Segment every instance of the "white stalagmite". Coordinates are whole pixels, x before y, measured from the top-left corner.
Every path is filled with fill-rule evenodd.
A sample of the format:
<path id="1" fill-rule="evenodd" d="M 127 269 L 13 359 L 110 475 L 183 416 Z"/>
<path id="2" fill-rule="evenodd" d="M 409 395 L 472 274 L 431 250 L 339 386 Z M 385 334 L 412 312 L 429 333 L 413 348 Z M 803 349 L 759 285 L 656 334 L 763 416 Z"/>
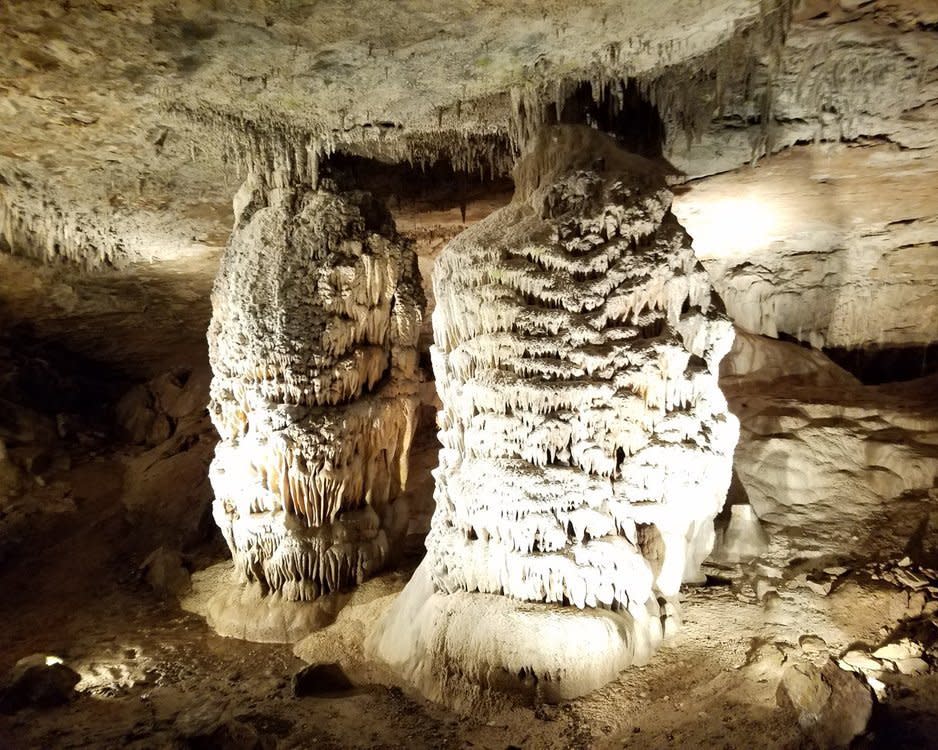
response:
<path id="1" fill-rule="evenodd" d="M 453 702 L 439 681 L 499 683 L 496 672 L 551 685 L 544 695 L 567 698 L 601 685 L 630 663 L 644 660 L 676 623 L 676 596 L 683 579 L 696 574 L 713 543 L 713 520 L 725 502 L 739 427 L 717 385 L 718 364 L 732 344 L 733 330 L 691 248 L 691 240 L 670 211 L 671 195 L 660 166 L 620 150 L 613 139 L 589 128 L 557 127 L 543 129 L 517 167 L 515 200 L 459 236 L 442 253 L 436 263 L 433 364 L 442 408 L 439 419 L 442 448 L 436 476 L 436 510 L 427 543 L 427 557 L 411 593 L 406 591 L 371 642 L 377 653 L 434 697 Z M 477 632 L 478 654 L 436 631 L 461 621 L 455 613 L 462 605 L 474 611 L 471 620 L 501 643 L 488 646 Z M 569 649 L 578 629 L 599 624 L 605 634 L 589 653 Z M 548 624 L 526 633 L 509 623 L 528 622 L 539 614 Z"/>
<path id="2" fill-rule="evenodd" d="M 211 415 L 221 437 L 210 473 L 216 496 L 214 515 L 225 536 L 241 576 L 291 600 L 309 600 L 363 580 L 384 566 L 406 526 L 406 509 L 396 500 L 406 482 L 409 450 L 415 426 L 417 353 L 422 298 L 414 252 L 397 234 L 388 211 L 366 192 L 337 192 L 324 184 L 317 190 L 256 189 L 250 180 L 235 199 L 237 220 L 213 290 L 213 315 L 208 337 L 213 373 Z"/>

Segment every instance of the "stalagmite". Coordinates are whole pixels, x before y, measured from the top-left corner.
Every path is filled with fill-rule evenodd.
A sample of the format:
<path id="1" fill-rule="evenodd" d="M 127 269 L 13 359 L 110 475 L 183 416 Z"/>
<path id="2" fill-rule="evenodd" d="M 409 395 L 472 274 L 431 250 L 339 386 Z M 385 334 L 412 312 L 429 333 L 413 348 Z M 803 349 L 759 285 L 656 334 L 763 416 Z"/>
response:
<path id="1" fill-rule="evenodd" d="M 250 180 L 235 199 L 237 220 L 214 287 L 209 349 L 213 372 L 211 414 L 221 437 L 210 473 L 216 495 L 214 515 L 225 536 L 241 576 L 291 600 L 309 600 L 363 580 L 384 566 L 406 524 L 406 511 L 397 499 L 407 480 L 407 459 L 415 425 L 417 350 L 422 298 L 413 251 L 397 234 L 388 212 L 366 192 L 341 192 L 325 180 L 317 190 L 261 189 Z"/>
<path id="2" fill-rule="evenodd" d="M 738 427 L 716 382 L 719 363 L 732 344 L 733 332 L 683 229 L 670 211 L 671 194 L 658 165 L 620 150 L 612 139 L 588 128 L 559 127 L 542 130 L 516 169 L 516 196 L 512 203 L 459 236 L 442 253 L 436 264 L 433 363 L 442 409 L 439 415 L 441 450 L 435 497 L 437 502 L 424 565 L 371 643 L 377 653 L 434 697 L 453 702 L 453 679 L 494 685 L 505 673 L 539 684 L 547 697 L 569 697 L 601 685 L 630 663 L 643 660 L 676 623 L 676 595 L 683 579 L 695 574 L 713 543 L 713 520 L 725 502 Z M 598 631 L 588 650 L 570 646 L 584 628 Z M 468 643 L 457 631 L 470 620 L 478 631 Z"/>

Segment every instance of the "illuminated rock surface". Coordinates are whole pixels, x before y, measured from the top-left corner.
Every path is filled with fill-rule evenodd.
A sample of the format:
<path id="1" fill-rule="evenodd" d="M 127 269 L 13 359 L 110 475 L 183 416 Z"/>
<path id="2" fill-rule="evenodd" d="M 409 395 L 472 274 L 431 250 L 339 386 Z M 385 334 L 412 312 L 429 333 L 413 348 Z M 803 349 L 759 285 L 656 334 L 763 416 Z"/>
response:
<path id="1" fill-rule="evenodd" d="M 822 559 L 854 554 L 858 548 L 883 557 L 901 557 L 919 529 L 928 527 L 933 510 L 938 464 L 938 410 L 934 396 L 938 382 L 936 376 L 879 386 L 865 386 L 821 354 L 790 344 L 739 333 L 731 356 L 727 357 L 721 384 L 741 426 L 734 466 L 754 512 L 769 532 L 770 541 L 763 557 L 783 566 L 803 558 Z"/>
<path id="2" fill-rule="evenodd" d="M 215 516 L 235 557 L 240 577 L 293 600 L 310 600 L 367 578 L 386 564 L 406 525 L 406 510 L 395 501 L 407 481 L 408 451 L 415 427 L 416 343 L 421 314 L 415 255 L 396 234 L 391 218 L 369 194 L 323 190 L 292 194 L 273 191 L 269 206 L 248 202 L 226 251 L 213 293 L 213 319 L 208 333 L 213 374 L 211 414 L 221 437 L 210 474 L 216 495 Z"/>

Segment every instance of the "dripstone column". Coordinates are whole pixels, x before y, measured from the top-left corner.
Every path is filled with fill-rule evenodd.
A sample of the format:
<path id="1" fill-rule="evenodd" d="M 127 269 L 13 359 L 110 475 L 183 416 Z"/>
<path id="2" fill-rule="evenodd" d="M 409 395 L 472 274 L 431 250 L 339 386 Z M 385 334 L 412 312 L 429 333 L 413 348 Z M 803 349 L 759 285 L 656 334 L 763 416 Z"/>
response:
<path id="1" fill-rule="evenodd" d="M 211 416 L 221 437 L 210 474 L 216 497 L 213 514 L 231 550 L 240 576 L 290 600 L 310 600 L 370 577 L 388 561 L 406 528 L 406 510 L 398 499 L 407 478 L 408 453 L 415 426 L 417 349 L 422 298 L 414 252 L 397 234 L 389 213 L 370 194 L 325 187 L 315 190 L 251 190 L 249 186 L 240 193 L 242 209 L 221 264 L 212 295 L 213 315 L 208 336 L 212 369 Z"/>
<path id="2" fill-rule="evenodd" d="M 516 167 L 514 201 L 464 232 L 444 249 L 434 268 L 433 366 L 442 408 L 439 417 L 441 452 L 436 477 L 436 505 L 423 566 L 375 642 L 378 655 L 411 677 L 431 696 L 451 700 L 431 682 L 496 684 L 505 676 L 546 687 L 553 697 L 569 697 L 601 685 L 627 664 L 643 661 L 676 623 L 678 590 L 685 577 L 694 575 L 713 544 L 713 521 L 726 499 L 738 427 L 717 384 L 719 362 L 732 345 L 733 331 L 683 228 L 670 211 L 671 195 L 660 166 L 620 150 L 612 139 L 588 127 L 545 128 Z M 405 649 L 402 613 L 412 622 L 413 644 Z"/>

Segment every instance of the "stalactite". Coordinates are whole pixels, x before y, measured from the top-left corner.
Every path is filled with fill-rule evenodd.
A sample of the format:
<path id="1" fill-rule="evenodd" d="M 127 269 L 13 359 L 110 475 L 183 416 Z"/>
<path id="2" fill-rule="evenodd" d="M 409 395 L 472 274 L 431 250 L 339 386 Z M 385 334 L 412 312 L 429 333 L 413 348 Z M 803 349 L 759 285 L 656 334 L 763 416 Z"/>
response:
<path id="1" fill-rule="evenodd" d="M 422 296 L 413 250 L 397 235 L 388 212 L 365 192 L 337 192 L 326 183 L 317 190 L 261 187 L 262 180 L 253 177 L 239 195 L 235 230 L 225 253 L 213 293 L 213 316 L 208 337 L 213 373 L 211 415 L 222 438 L 210 473 L 216 494 L 215 517 L 231 549 L 241 576 L 294 600 L 307 600 L 365 579 L 386 563 L 407 516 L 397 498 L 406 483 L 409 448 L 415 427 L 417 351 Z"/>
<path id="2" fill-rule="evenodd" d="M 769 82 L 779 72 L 781 63 L 781 54 L 790 26 L 794 2 L 790 0 L 761 0 L 759 17 L 749 24 L 740 26 L 726 41 L 703 54 L 687 59 L 676 60 L 672 48 L 659 49 L 659 63 L 648 71 L 634 71 L 628 54 L 623 54 L 619 45 L 610 45 L 573 76 L 534 75 L 511 91 L 511 110 L 508 131 L 511 142 L 519 152 L 544 123 L 559 119 L 563 102 L 582 82 L 590 83 L 595 102 L 609 96 L 614 108 L 623 104 L 622 95 L 629 81 L 634 81 L 642 94 L 658 109 L 672 140 L 682 136 L 690 142 L 702 134 L 722 107 L 728 90 L 740 90 L 752 94 L 752 77 L 761 61 L 765 61 Z M 772 113 L 771 86 L 765 86 L 762 91 L 761 143 L 768 139 Z M 630 39 L 626 45 L 630 49 L 642 44 L 641 40 Z M 760 145 L 753 143 L 754 152 Z"/>
<path id="3" fill-rule="evenodd" d="M 631 80 L 658 109 L 673 139 L 681 135 L 693 140 L 710 124 L 728 90 L 748 87 L 761 57 L 775 62 L 775 71 L 790 22 L 793 0 L 760 0 L 760 14 L 734 30 L 727 40 L 706 53 L 685 60 L 673 45 L 660 43 L 656 65 L 648 70 L 635 71 L 632 52 L 643 51 L 647 40 L 637 39 L 607 45 L 591 60 L 586 62 L 574 73 L 554 71 L 546 62 L 523 70 L 521 79 L 503 93 L 484 96 L 474 101 L 459 99 L 449 106 L 437 106 L 424 124 L 407 127 L 390 121 L 350 125 L 295 118 L 289 122 L 275 113 L 264 113 L 253 119 L 201 105 L 195 109 L 171 99 L 167 111 L 206 130 L 241 169 L 262 175 L 276 188 L 297 183 L 316 186 L 317 164 L 337 151 L 423 167 L 444 158 L 458 171 L 506 175 L 525 144 L 546 123 L 557 118 L 565 99 L 584 82 L 590 84 L 595 100 L 608 96 L 624 105 L 622 93 Z"/>
<path id="4" fill-rule="evenodd" d="M 259 120 L 204 108 L 195 111 L 174 103 L 168 110 L 186 123 L 200 126 L 215 139 L 228 160 L 241 171 L 258 175 L 271 187 L 282 187 L 293 184 L 315 186 L 318 180 L 318 164 L 339 151 L 395 163 L 404 162 L 423 168 L 445 158 L 457 170 L 490 177 L 507 173 L 516 158 L 516 151 L 505 135 L 495 126 L 467 129 L 444 127 L 430 131 L 410 130 L 388 123 L 337 131 L 315 124 L 296 125 L 272 116 Z"/>
<path id="5" fill-rule="evenodd" d="M 0 245 L 8 252 L 33 258 L 47 263 L 66 261 L 88 269 L 116 266 L 138 258 L 121 233 L 111 227 L 107 217 L 85 213 L 78 209 L 62 207 L 43 191 L 35 187 L 30 189 L 14 180 L 0 176 Z"/>

